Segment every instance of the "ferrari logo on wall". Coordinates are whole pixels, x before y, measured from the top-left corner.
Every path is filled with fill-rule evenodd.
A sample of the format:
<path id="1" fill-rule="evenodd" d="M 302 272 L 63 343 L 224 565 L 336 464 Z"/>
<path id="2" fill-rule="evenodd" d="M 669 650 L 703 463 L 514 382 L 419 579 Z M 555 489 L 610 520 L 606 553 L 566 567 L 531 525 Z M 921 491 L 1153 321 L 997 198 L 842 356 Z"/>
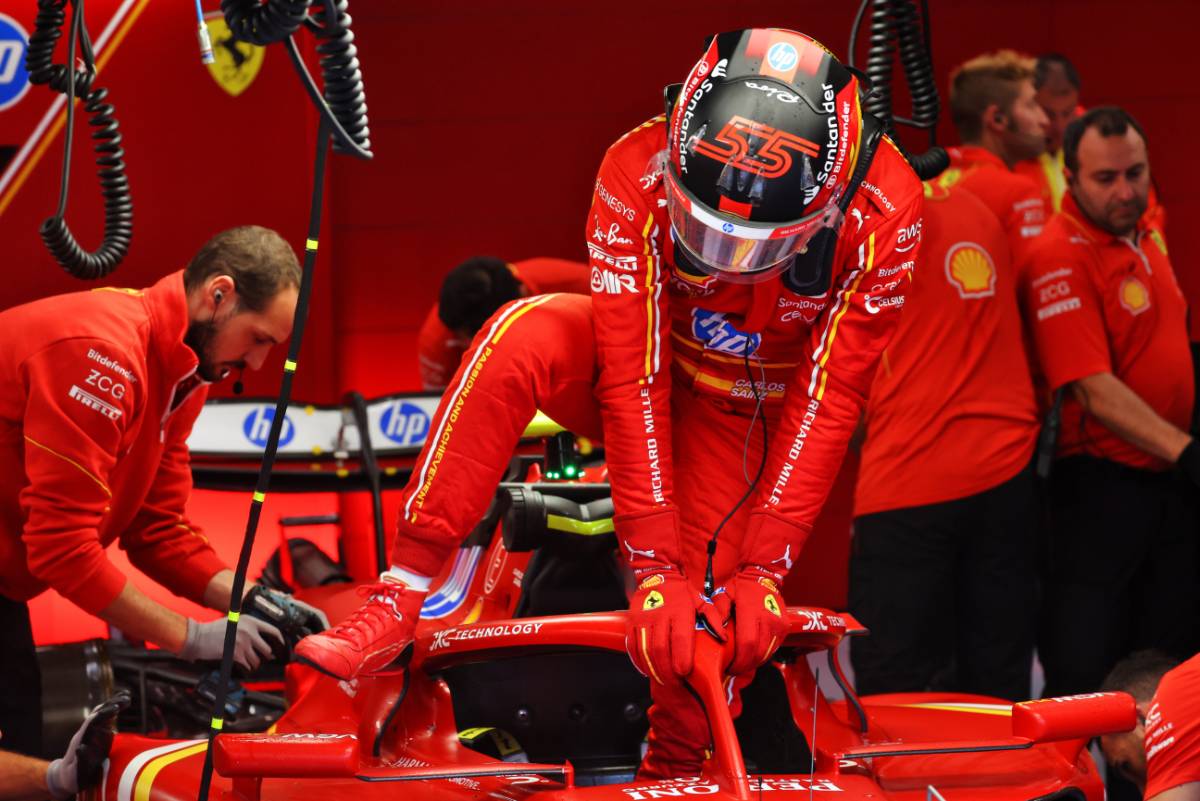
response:
<path id="1" fill-rule="evenodd" d="M 994 296 L 997 273 L 990 255 L 979 245 L 968 242 L 960 242 L 952 247 L 947 253 L 945 265 L 946 277 L 964 299 Z"/>
<path id="2" fill-rule="evenodd" d="M 215 59 L 214 63 L 207 65 L 210 73 L 219 86 L 230 95 L 236 97 L 248 88 L 259 72 L 263 62 L 265 48 L 236 40 L 220 12 L 204 16 L 210 34 Z"/>

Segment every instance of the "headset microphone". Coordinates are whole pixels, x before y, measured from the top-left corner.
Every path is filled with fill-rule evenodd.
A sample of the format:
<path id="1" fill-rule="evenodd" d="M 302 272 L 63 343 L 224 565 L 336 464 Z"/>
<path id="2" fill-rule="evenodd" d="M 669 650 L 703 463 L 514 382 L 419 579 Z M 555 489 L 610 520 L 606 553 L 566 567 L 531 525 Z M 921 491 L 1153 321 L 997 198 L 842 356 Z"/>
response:
<path id="1" fill-rule="evenodd" d="M 239 368 L 239 373 L 232 386 L 232 391 L 234 395 L 241 395 L 245 389 L 242 381 L 242 376 L 244 372 L 244 368 Z"/>

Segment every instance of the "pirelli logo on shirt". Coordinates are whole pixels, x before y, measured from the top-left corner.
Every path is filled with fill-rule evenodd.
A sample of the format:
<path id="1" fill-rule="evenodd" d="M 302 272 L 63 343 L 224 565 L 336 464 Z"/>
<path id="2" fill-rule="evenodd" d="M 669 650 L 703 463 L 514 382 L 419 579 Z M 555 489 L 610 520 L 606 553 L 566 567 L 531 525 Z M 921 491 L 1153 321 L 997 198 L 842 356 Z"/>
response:
<path id="1" fill-rule="evenodd" d="M 113 420 L 117 420 L 123 413 L 122 410 L 81 389 L 76 385 L 72 385 L 68 393 L 69 397 L 77 401 L 86 407 L 95 411 Z"/>

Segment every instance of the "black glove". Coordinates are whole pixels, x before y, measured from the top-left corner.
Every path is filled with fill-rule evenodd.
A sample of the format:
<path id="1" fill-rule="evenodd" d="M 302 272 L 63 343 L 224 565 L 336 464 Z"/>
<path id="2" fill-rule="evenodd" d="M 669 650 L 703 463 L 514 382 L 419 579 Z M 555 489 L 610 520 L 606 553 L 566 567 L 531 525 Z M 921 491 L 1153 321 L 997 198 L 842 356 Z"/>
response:
<path id="1" fill-rule="evenodd" d="M 1184 477 L 1196 487 L 1200 487 L 1200 447 L 1196 439 L 1192 439 L 1181 453 L 1176 463 L 1176 468 L 1180 473 Z"/>
<path id="2" fill-rule="evenodd" d="M 52 798 L 57 800 L 70 798 L 79 792 L 96 785 L 102 777 L 104 763 L 108 758 L 119 712 L 131 702 L 127 691 L 121 690 L 110 699 L 94 708 L 72 738 L 64 755 L 50 763 L 46 777 L 47 786 Z"/>

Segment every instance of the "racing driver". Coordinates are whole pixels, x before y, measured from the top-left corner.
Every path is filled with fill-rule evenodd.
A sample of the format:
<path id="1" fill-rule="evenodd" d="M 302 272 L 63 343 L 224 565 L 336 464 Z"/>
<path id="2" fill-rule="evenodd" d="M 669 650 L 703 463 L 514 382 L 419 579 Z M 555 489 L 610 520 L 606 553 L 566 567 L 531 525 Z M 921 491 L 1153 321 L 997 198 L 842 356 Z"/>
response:
<path id="1" fill-rule="evenodd" d="M 801 33 L 757 28 L 716 35 L 677 93 L 668 89 L 669 111 L 626 134 L 609 149 L 598 173 L 588 222 L 615 233 L 603 243 L 589 241 L 592 297 L 557 294 L 518 300 L 503 308 L 481 329 L 441 402 L 431 434 L 405 493 L 391 565 L 363 607 L 338 627 L 300 642 L 298 657 L 341 679 L 386 668 L 410 641 L 430 579 L 483 514 L 527 421 L 537 408 L 577 433 L 596 437 L 602 427 L 623 560 L 638 579 L 628 615 L 627 648 L 653 690 L 649 744 L 639 778 L 697 776 L 711 737 L 704 712 L 683 681 L 691 670 L 697 630 L 734 638 L 730 673 L 741 686 L 787 634 L 779 588 L 799 554 L 836 474 L 882 350 L 896 326 L 915 253 L 896 253 L 897 238 L 920 222 L 922 186 L 899 151 L 860 110 L 858 81 L 826 49 Z"/>

